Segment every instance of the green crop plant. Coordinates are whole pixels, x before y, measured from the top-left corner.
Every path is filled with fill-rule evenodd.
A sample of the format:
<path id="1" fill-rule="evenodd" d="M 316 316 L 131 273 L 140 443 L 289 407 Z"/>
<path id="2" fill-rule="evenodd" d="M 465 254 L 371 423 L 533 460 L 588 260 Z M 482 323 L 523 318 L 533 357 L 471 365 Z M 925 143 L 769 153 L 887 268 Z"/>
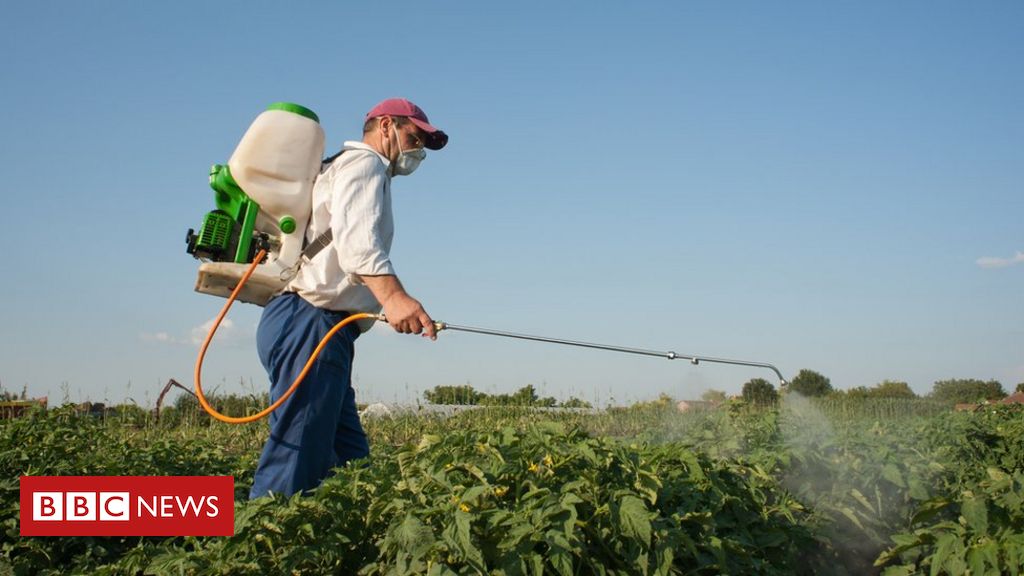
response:
<path id="1" fill-rule="evenodd" d="M 670 401 L 609 410 L 555 412 L 526 407 L 480 407 L 448 417 L 413 412 L 365 420 L 373 457 L 340 470 L 308 497 L 245 499 L 267 427 L 214 425 L 184 399 L 158 420 L 137 408 L 94 417 L 67 406 L 0 422 L 0 574 L 541 574 L 893 574 L 1020 573 L 1024 488 L 1024 419 L 1019 408 L 990 406 L 976 412 L 937 411 L 927 399 L 819 398 L 801 403 L 787 394 L 777 406 L 760 406 L 732 400 L 714 409 L 678 413 Z M 236 534 L 219 538 L 21 538 L 18 533 L 18 476 L 27 475 L 232 475 L 236 485 Z M 242 413 L 256 406 L 252 397 L 224 398 Z"/>
<path id="2" fill-rule="evenodd" d="M 877 565 L 890 565 L 883 573 L 887 576 L 927 573 L 934 575 L 994 575 L 1007 574 L 1016 575 L 1024 573 L 1024 472 L 1008 473 L 997 468 L 987 468 L 987 478 L 964 488 L 953 498 L 942 496 L 923 502 L 912 519 L 913 529 L 892 535 L 895 545 L 878 558 Z"/>

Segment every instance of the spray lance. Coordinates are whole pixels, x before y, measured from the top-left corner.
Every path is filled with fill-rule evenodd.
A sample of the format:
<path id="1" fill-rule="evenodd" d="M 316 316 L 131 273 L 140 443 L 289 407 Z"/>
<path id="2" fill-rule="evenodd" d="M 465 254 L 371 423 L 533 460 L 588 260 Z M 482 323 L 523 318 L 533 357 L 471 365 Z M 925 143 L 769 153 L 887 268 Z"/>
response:
<path id="1" fill-rule="evenodd" d="M 451 330 L 518 339 L 573 346 L 640 355 L 662 357 L 669 360 L 682 359 L 688 360 L 692 365 L 697 365 L 702 362 L 718 363 L 766 368 L 772 370 L 779 379 L 782 386 L 787 386 L 787 382 L 778 369 L 771 364 L 742 360 L 680 354 L 672 351 L 660 351 L 616 346 L 579 341 L 560 339 L 495 330 L 450 324 L 445 322 L 435 322 L 436 331 Z M 378 315 L 379 319 L 387 321 L 383 315 Z"/>
<path id="2" fill-rule="evenodd" d="M 190 228 L 186 237 L 187 252 L 202 261 L 195 288 L 197 292 L 227 297 L 227 301 L 216 318 L 199 350 L 194 373 L 196 394 L 202 407 L 213 417 L 224 422 L 238 424 L 256 421 L 268 415 L 284 403 L 301 383 L 330 338 L 350 323 L 364 319 L 387 321 L 383 314 L 357 313 L 344 318 L 324 336 L 289 389 L 270 406 L 256 414 L 240 417 L 222 415 L 206 400 L 201 383 L 202 363 L 212 338 L 235 300 L 263 306 L 284 288 L 302 265 L 305 229 L 310 216 L 312 187 L 319 170 L 324 147 L 324 136 L 315 113 L 295 103 L 275 103 L 257 117 L 244 136 L 226 166 L 215 165 L 211 171 L 210 184 L 214 191 L 217 209 L 207 214 L 198 234 Z M 705 362 L 764 368 L 773 371 L 783 387 L 788 383 L 774 365 L 761 362 L 691 355 L 554 338 L 435 322 L 435 331 L 449 330 L 671 359 L 684 359 L 695 365 Z"/>

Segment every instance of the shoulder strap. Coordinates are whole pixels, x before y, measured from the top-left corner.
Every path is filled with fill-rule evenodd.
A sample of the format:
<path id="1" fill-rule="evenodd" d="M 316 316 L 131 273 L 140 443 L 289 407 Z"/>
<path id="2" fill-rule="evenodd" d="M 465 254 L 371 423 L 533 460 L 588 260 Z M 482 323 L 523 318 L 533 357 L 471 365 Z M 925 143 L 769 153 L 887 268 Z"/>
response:
<path id="1" fill-rule="evenodd" d="M 330 244 L 333 239 L 333 235 L 332 231 L 329 227 L 328 229 L 307 245 L 304 248 L 301 254 L 302 257 L 307 260 L 311 260 L 321 251 Z"/>
<path id="2" fill-rule="evenodd" d="M 321 251 L 333 240 L 333 235 L 332 231 L 329 227 L 327 230 L 312 241 L 305 245 L 300 256 L 308 261 L 315 257 Z M 322 165 L 321 170 L 332 163 L 345 152 L 344 148 L 333 155 L 322 160 Z"/>
<path id="3" fill-rule="evenodd" d="M 343 148 L 335 154 L 329 157 L 325 158 L 322 162 L 323 165 L 328 165 L 335 161 L 335 160 L 345 152 L 345 149 Z"/>
<path id="4" fill-rule="evenodd" d="M 333 239 L 333 231 L 329 228 L 311 242 L 304 246 L 301 257 L 308 261 L 313 259 L 316 255 L 329 245 Z M 332 163 L 345 152 L 344 147 L 335 154 L 322 160 L 322 166 L 324 167 Z"/>

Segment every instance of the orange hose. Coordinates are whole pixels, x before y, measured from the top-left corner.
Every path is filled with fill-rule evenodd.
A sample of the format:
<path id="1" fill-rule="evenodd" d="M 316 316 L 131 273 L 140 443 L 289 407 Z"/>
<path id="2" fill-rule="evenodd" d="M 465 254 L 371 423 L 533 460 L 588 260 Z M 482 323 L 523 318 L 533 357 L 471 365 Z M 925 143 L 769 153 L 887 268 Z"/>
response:
<path id="1" fill-rule="evenodd" d="M 201 386 L 201 370 L 204 357 L 208 347 L 217 329 L 243 287 L 267 252 L 262 249 L 257 255 L 252 264 L 233 291 L 219 314 L 215 320 L 200 349 L 195 366 L 194 378 L 196 391 L 199 402 L 206 412 L 220 421 L 233 424 L 239 424 L 253 422 L 268 415 L 283 404 L 295 391 L 303 380 L 326 344 L 335 333 L 350 323 L 361 319 L 370 318 L 379 319 L 378 315 L 367 313 L 359 313 L 348 316 L 337 324 L 324 336 L 307 361 L 301 372 L 289 388 L 278 400 L 262 411 L 253 415 L 242 417 L 233 417 L 222 414 L 215 410 L 206 399 Z"/>

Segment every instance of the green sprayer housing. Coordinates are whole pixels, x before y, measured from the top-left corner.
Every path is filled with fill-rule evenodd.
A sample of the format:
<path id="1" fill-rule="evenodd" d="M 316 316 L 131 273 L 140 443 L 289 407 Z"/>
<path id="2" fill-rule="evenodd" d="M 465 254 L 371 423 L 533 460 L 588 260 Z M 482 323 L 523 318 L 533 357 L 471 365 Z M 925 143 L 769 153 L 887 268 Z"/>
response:
<path id="1" fill-rule="evenodd" d="M 196 241 L 191 247 L 190 252 L 204 257 L 211 260 L 221 260 L 228 251 L 230 247 L 234 221 L 229 215 L 219 211 L 212 211 L 205 216 Z"/>
<path id="2" fill-rule="evenodd" d="M 188 247 L 187 252 L 198 258 L 213 261 L 230 261 L 238 263 L 246 263 L 251 261 L 255 252 L 253 245 L 254 225 L 260 206 L 243 192 L 231 175 L 229 167 L 225 165 L 213 165 L 210 174 L 210 186 L 214 190 L 217 209 L 207 214 L 197 236 L 191 228 L 187 236 Z"/>

